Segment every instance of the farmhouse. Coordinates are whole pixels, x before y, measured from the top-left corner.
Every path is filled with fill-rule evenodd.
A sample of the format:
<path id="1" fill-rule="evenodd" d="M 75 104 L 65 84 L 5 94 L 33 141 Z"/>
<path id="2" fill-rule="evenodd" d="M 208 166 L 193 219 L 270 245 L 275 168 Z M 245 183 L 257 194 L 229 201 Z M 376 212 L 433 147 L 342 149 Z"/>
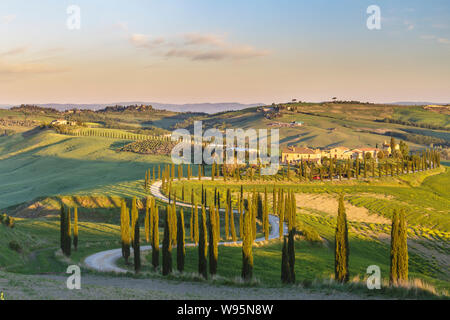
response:
<path id="1" fill-rule="evenodd" d="M 57 120 L 53 120 L 51 123 L 51 125 L 67 125 L 72 126 L 76 125 L 76 121 L 70 121 L 63 119 L 59 119 Z"/>
<path id="2" fill-rule="evenodd" d="M 395 150 L 400 150 L 400 146 L 399 144 L 395 144 L 394 150 L 393 151 L 390 145 L 387 141 L 384 141 L 382 145 L 382 151 L 383 151 L 387 153 L 389 154 L 387 155 L 391 155 Z"/>
<path id="3" fill-rule="evenodd" d="M 379 151 L 382 151 L 376 148 L 361 148 L 358 150 L 361 150 L 364 154 L 365 157 L 368 154 L 370 154 L 371 157 L 376 159 L 376 157 Z"/>
<path id="4" fill-rule="evenodd" d="M 325 150 L 322 151 L 322 157 L 325 157 L 337 159 L 348 159 L 345 157 L 345 153 L 350 150 L 349 148 L 341 146 L 340 146 Z"/>
<path id="5" fill-rule="evenodd" d="M 302 147 L 296 147 L 290 146 L 282 150 L 282 162 L 286 163 L 291 162 L 307 161 L 320 162 L 321 157 L 321 153 L 311 149 Z"/>

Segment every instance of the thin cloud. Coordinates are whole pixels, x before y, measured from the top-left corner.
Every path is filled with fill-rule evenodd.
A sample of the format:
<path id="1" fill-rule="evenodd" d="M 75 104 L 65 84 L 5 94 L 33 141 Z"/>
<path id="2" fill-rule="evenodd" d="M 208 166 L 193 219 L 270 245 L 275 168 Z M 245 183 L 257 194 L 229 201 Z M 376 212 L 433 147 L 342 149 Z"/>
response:
<path id="1" fill-rule="evenodd" d="M 187 58 L 194 61 L 223 60 L 239 60 L 252 58 L 264 56 L 268 54 L 268 51 L 263 51 L 257 50 L 251 47 L 238 47 L 234 48 L 230 48 L 207 50 L 197 50 L 175 49 L 170 50 L 166 53 L 166 57 L 170 57 Z"/>
<path id="2" fill-rule="evenodd" d="M 446 44 L 450 44 L 450 39 L 442 37 L 439 37 L 435 35 L 421 35 L 420 38 L 424 40 L 434 40 L 438 43 L 448 45 Z"/>
<path id="3" fill-rule="evenodd" d="M 129 39 L 132 44 L 137 47 L 144 48 L 152 49 L 165 43 L 165 39 L 161 37 L 157 38 L 154 38 L 154 39 L 147 35 L 141 34 L 131 34 Z"/>
<path id="4" fill-rule="evenodd" d="M 4 75 L 25 74 L 48 74 L 66 72 L 70 69 L 55 67 L 43 64 L 27 63 L 19 63 L 21 64 L 0 65 L 0 74 Z"/>
<path id="5" fill-rule="evenodd" d="M 431 25 L 433 26 L 431 27 L 438 29 L 447 29 L 449 26 L 447 24 L 441 23 L 436 23 Z"/>
<path id="6" fill-rule="evenodd" d="M 8 24 L 15 20 L 16 19 L 16 15 L 12 14 L 11 14 L 9 15 L 8 15 L 0 17 L 0 24 Z"/>
<path id="7" fill-rule="evenodd" d="M 0 52 L 0 56 L 6 56 L 17 55 L 25 52 L 29 49 L 27 48 L 29 47 L 24 46 L 20 47 L 14 48 L 4 52 Z"/>
<path id="8" fill-rule="evenodd" d="M 446 38 L 439 38 L 436 40 L 440 43 L 445 44 L 450 44 L 450 39 Z"/>
<path id="9" fill-rule="evenodd" d="M 226 46 L 226 43 L 223 37 L 219 35 L 211 34 L 210 34 L 189 33 L 184 35 L 186 45 L 206 45 L 210 46 L 221 47 Z"/>
<path id="10" fill-rule="evenodd" d="M 185 58 L 194 61 L 208 61 L 231 60 L 236 60 L 249 59 L 268 55 L 270 51 L 264 50 L 259 50 L 248 45 L 238 45 L 227 42 L 224 36 L 215 34 L 189 33 L 174 37 L 169 40 L 161 37 L 157 38 L 147 35 L 134 33 L 129 36 L 129 40 L 135 47 L 148 49 L 154 54 L 161 55 L 167 58 Z"/>
<path id="11" fill-rule="evenodd" d="M 408 31 L 410 31 L 414 29 L 415 27 L 415 26 L 412 22 L 408 21 L 405 21 L 404 24 L 405 24 Z"/>

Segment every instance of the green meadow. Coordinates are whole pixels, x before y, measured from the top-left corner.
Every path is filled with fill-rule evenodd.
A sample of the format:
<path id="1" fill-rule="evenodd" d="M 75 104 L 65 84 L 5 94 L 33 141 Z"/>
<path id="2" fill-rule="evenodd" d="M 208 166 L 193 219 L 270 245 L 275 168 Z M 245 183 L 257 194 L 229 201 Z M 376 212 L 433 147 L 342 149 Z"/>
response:
<path id="1" fill-rule="evenodd" d="M 120 248 L 120 200 L 137 197 L 141 221 L 143 221 L 145 199 L 150 193 L 144 189 L 144 175 L 146 170 L 170 164 L 170 157 L 137 154 L 117 151 L 132 140 L 114 138 L 121 136 L 125 129 L 104 128 L 104 123 L 121 117 L 113 114 L 102 120 L 92 119 L 91 125 L 111 133 L 110 137 L 61 135 L 50 129 L 36 128 L 0 138 L 0 211 L 15 218 L 15 228 L 0 225 L 0 271 L 22 274 L 63 274 L 69 264 L 76 263 L 82 266 L 84 272 L 95 275 L 94 271 L 85 269 L 83 262 L 86 257 L 99 251 Z M 255 190 L 262 193 L 267 189 L 269 209 L 272 213 L 272 189 L 293 190 L 297 196 L 297 226 L 300 231 L 296 239 L 296 281 L 305 288 L 321 290 L 319 283 L 328 282 L 334 271 L 334 238 L 338 195 L 343 193 L 349 219 L 351 285 L 332 288 L 372 295 L 363 285 L 368 265 L 378 265 L 381 269 L 383 280 L 387 282 L 389 275 L 389 255 L 390 221 L 394 209 L 405 209 L 408 224 L 410 278 L 419 280 L 434 287 L 418 296 L 431 297 L 444 294 L 450 290 L 449 252 L 450 242 L 450 166 L 443 165 L 429 171 L 390 177 L 335 181 L 307 181 L 275 179 L 268 181 L 175 181 L 172 186 L 179 199 L 185 188 L 185 199 L 190 199 L 192 192 L 196 200 L 200 201 L 202 187 L 206 189 L 211 200 L 216 189 L 221 195 L 221 208 L 225 206 L 223 201 L 228 188 L 233 192 L 233 206 L 242 184 L 246 196 Z M 353 107 L 339 106 L 322 110 L 314 104 L 304 104 L 303 113 L 286 112 L 279 118 L 268 120 L 254 108 L 208 116 L 196 116 L 210 126 L 219 126 L 224 122 L 231 127 L 254 128 L 267 128 L 272 121 L 290 122 L 296 120 L 305 122 L 307 126 L 300 128 L 283 128 L 280 132 L 283 145 L 294 143 L 313 146 L 348 145 L 374 145 L 389 139 L 373 131 L 380 125 L 375 122 L 381 115 L 404 121 L 413 121 L 423 110 L 413 108 L 407 116 L 403 108 L 387 106 L 355 113 Z M 278 239 L 253 246 L 255 282 L 249 285 L 265 287 L 280 287 L 281 249 L 282 244 Z M 59 209 L 62 203 L 69 207 L 77 206 L 79 210 L 80 230 L 79 250 L 67 258 L 60 253 Z M 241 246 L 219 246 L 218 284 L 244 285 L 235 279 L 240 277 L 242 262 Z M 142 128 L 150 124 L 167 130 L 187 117 L 174 114 L 159 113 L 153 117 L 138 118 L 132 114 L 123 114 L 124 123 Z M 198 253 L 196 248 L 188 247 L 186 251 L 186 275 L 175 274 L 168 278 L 175 281 L 200 281 L 193 275 L 197 271 Z M 150 255 L 145 253 L 142 277 L 162 277 L 150 268 Z M 190 209 L 185 209 L 186 243 L 190 242 Z M 56 117 L 43 114 L 34 118 L 47 123 Z M 161 208 L 160 221 L 160 240 L 163 236 L 163 204 L 158 202 Z M 1 117 L 25 117 L 10 111 L 1 111 Z M 404 125 L 382 123 L 392 130 L 404 130 Z M 389 296 L 402 297 L 406 292 L 383 291 Z M 433 113 L 425 120 L 416 121 L 426 125 L 437 116 Z M 445 131 L 429 130 L 440 137 L 449 138 Z M 317 234 L 319 239 L 314 241 L 307 236 L 308 231 Z M 448 119 L 439 114 L 440 124 L 445 127 Z M 425 147 L 412 143 L 408 143 L 413 150 Z M 143 228 L 141 234 L 142 245 L 146 245 Z M 173 250 L 173 261 L 176 266 L 176 249 Z M 235 226 L 239 229 L 239 219 L 235 216 Z M 120 260 L 118 265 L 132 269 Z M 221 222 L 223 239 L 224 216 Z M 258 236 L 262 234 L 258 223 Z"/>

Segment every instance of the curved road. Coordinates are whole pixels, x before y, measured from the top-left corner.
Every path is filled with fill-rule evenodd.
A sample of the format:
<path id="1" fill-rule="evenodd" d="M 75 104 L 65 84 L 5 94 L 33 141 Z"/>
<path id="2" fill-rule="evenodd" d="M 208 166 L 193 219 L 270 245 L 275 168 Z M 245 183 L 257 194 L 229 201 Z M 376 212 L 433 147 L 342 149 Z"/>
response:
<path id="1" fill-rule="evenodd" d="M 85 263 L 88 268 L 98 271 L 103 272 L 128 273 L 128 270 L 118 267 L 116 263 L 122 256 L 122 251 L 120 247 L 119 249 L 116 249 L 99 252 L 90 256 L 85 259 Z M 151 185 L 150 191 L 152 196 L 167 204 L 169 201 L 167 197 L 161 192 L 162 181 L 157 181 Z M 271 226 L 271 231 L 269 235 L 269 240 L 275 239 L 279 238 L 279 218 L 273 215 L 269 215 L 269 222 Z M 180 202 L 175 203 L 181 207 L 192 208 L 191 204 Z M 243 241 L 239 241 L 235 242 L 220 242 L 219 245 L 234 244 L 239 244 Z M 152 246 L 142 246 L 141 251 L 151 250 Z M 254 240 L 258 242 L 266 241 L 264 237 Z M 195 243 L 188 243 L 185 247 L 190 247 L 195 246 Z M 283 223 L 284 232 L 287 234 L 287 226 Z M 201 179 L 204 180 L 211 180 L 207 176 Z M 220 211 L 225 212 L 225 209 L 220 209 Z M 233 211 L 237 213 L 237 210 Z"/>

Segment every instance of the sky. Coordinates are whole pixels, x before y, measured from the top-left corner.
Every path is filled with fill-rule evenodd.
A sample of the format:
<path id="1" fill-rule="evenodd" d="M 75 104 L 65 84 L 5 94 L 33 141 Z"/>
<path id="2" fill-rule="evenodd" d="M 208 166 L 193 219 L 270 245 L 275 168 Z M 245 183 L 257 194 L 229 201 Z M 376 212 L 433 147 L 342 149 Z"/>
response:
<path id="1" fill-rule="evenodd" d="M 377 102 L 414 101 L 450 102 L 450 0 L 417 1 L 379 0 L 304 1 L 300 0 L 95 0 L 1 0 L 0 5 L 0 104 L 43 103 L 109 103 L 123 101 L 149 101 L 167 103 L 231 102 L 258 103 L 286 102 L 295 99 L 303 101 L 324 101 L 333 98 Z M 369 5 L 377 5 L 380 9 L 381 21 L 379 30 L 370 30 L 367 26 Z M 74 11 L 67 11 L 72 4 L 80 9 L 80 28 L 68 28 L 68 22 L 74 24 Z"/>

